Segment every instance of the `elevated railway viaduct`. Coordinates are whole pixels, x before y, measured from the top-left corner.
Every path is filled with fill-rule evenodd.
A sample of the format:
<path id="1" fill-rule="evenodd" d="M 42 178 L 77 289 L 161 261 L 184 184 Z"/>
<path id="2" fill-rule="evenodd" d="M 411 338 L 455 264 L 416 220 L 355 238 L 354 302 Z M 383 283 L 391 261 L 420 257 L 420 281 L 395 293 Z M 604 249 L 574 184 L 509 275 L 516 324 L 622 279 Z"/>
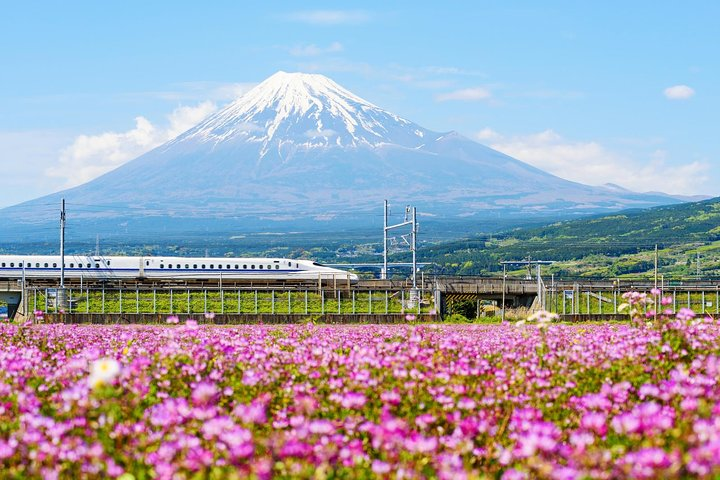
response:
<path id="1" fill-rule="evenodd" d="M 468 301 L 508 308 L 545 308 L 569 319 L 609 318 L 618 316 L 618 307 L 622 302 L 622 293 L 629 290 L 649 291 L 654 286 L 652 282 L 633 280 L 565 280 L 546 283 L 541 280 L 491 277 L 427 277 L 413 290 L 411 282 L 395 280 L 363 280 L 354 285 L 345 281 L 292 283 L 213 281 L 66 281 L 64 293 L 60 292 L 56 280 L 35 280 L 24 283 L 0 279 L 0 304 L 7 305 L 7 315 L 12 318 L 16 313 L 22 317 L 30 317 L 36 308 L 50 315 L 64 311 L 65 321 L 90 315 L 121 315 L 126 321 L 156 319 L 169 314 L 190 316 L 212 311 L 228 321 L 250 321 L 253 315 L 298 318 L 309 315 L 320 316 L 334 315 L 338 318 L 352 317 L 361 322 L 395 318 L 398 322 L 408 314 L 439 319 L 451 310 L 454 302 Z M 689 307 L 709 314 L 720 314 L 720 281 L 684 281 L 663 285 L 665 292 L 673 296 L 673 308 Z"/>

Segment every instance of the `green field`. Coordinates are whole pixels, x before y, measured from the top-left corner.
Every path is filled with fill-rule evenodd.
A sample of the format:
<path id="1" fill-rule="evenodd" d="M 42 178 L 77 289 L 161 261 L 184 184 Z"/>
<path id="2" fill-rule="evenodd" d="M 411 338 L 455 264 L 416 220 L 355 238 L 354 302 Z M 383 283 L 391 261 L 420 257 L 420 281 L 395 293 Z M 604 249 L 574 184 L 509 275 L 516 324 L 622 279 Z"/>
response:
<path id="1" fill-rule="evenodd" d="M 432 295 L 425 293 L 421 306 L 408 306 L 409 292 L 372 291 L 355 292 L 346 290 L 318 291 L 219 290 L 190 290 L 180 289 L 156 291 L 107 289 L 103 290 L 68 290 L 69 307 L 65 313 L 139 313 L 182 314 L 203 314 L 207 312 L 222 314 L 323 314 L 327 313 L 350 314 L 396 314 L 406 312 L 427 313 L 432 310 Z M 56 300 L 52 291 L 39 289 L 30 291 L 28 298 L 29 309 L 57 313 Z"/>

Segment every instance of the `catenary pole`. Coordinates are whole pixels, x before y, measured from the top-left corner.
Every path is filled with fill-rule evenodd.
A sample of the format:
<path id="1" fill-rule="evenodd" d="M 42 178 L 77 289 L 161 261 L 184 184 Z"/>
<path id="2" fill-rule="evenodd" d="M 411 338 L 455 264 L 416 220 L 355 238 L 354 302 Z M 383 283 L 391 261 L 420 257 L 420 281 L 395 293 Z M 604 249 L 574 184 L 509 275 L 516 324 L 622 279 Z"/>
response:
<path id="1" fill-rule="evenodd" d="M 387 279 L 387 267 L 388 269 L 387 262 L 388 262 L 387 257 L 387 242 L 388 220 L 388 200 L 384 200 L 384 228 L 383 232 L 384 232 L 383 264 L 383 268 L 381 274 L 381 279 Z"/>
<path id="2" fill-rule="evenodd" d="M 66 220 L 65 203 L 64 197 L 61 202 L 60 225 L 60 285 L 61 289 L 64 289 L 64 277 L 65 269 L 64 271 L 65 243 L 65 224 Z"/>

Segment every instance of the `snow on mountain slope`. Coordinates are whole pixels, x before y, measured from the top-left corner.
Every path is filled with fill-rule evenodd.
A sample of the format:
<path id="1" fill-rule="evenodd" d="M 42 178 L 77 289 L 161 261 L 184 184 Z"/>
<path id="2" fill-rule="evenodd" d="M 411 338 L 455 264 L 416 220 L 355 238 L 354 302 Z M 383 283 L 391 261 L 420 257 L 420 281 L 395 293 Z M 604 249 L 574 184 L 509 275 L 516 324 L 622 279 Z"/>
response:
<path id="1" fill-rule="evenodd" d="M 414 147 L 422 144 L 428 131 L 411 122 L 378 107 L 348 91 L 323 75 L 313 74 L 277 72 L 249 92 L 177 139 L 178 143 L 193 141 L 217 143 L 239 141 L 262 143 L 261 155 L 267 154 L 271 142 L 290 142 L 308 147 L 325 146 L 357 147 L 362 146 L 373 147 L 386 143 L 396 143 Z"/>

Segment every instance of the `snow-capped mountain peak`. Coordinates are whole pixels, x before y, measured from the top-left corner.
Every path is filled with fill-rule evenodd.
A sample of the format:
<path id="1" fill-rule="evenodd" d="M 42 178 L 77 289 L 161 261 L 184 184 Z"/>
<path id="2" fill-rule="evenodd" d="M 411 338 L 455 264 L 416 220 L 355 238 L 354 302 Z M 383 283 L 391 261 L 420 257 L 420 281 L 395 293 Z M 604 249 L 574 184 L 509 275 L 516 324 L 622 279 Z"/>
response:
<path id="1" fill-rule="evenodd" d="M 287 222 L 294 229 L 317 228 L 320 222 L 357 229 L 358 215 L 376 211 L 385 199 L 400 205 L 410 201 L 424 212 L 449 221 L 447 227 L 457 228 L 457 221 L 468 221 L 467 227 L 474 229 L 478 218 L 503 219 L 515 215 L 534 217 L 538 215 L 564 216 L 670 203 L 678 200 L 659 194 L 639 194 L 614 187 L 593 187 L 563 180 L 453 132 L 444 134 L 428 130 L 363 100 L 322 75 L 279 72 L 179 137 L 86 184 L 5 211 L 5 221 L 26 222 L 34 204 L 42 213 L 48 210 L 42 206 L 65 197 L 71 204 L 110 205 L 100 216 L 93 210 L 79 217 L 89 231 L 98 232 L 91 222 L 98 218 L 114 232 L 120 222 L 132 221 L 133 230 L 159 235 L 160 227 L 181 218 L 198 227 L 219 229 L 219 221 L 237 217 L 233 227 L 245 232 L 253 224 L 267 230 L 269 222 Z M 361 223 L 370 221 L 368 216 L 363 216 Z"/>
<path id="2" fill-rule="evenodd" d="M 214 143 L 232 141 L 261 142 L 265 152 L 278 142 L 291 142 L 298 146 L 310 147 L 325 146 L 356 147 L 361 146 L 369 147 L 391 143 L 414 148 L 421 144 L 426 130 L 353 94 L 330 79 L 320 74 L 288 73 L 280 71 L 270 77 L 245 94 L 180 137 L 179 141 L 195 140 Z"/>

